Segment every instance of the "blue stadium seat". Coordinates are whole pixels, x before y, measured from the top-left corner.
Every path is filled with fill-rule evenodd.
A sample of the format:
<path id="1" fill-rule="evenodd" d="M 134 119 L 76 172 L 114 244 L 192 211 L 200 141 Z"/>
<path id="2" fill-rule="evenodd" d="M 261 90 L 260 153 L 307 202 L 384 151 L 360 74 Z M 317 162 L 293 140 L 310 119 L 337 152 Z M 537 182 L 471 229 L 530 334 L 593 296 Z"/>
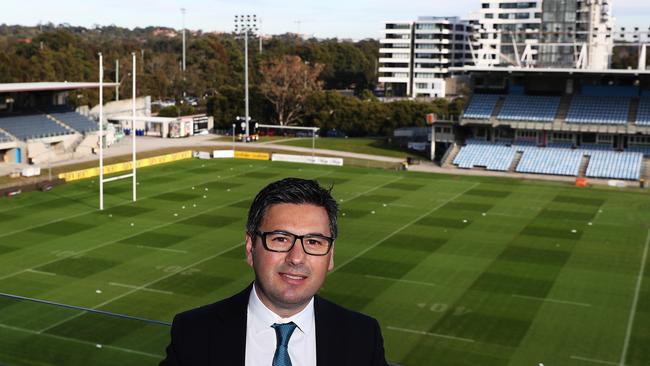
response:
<path id="1" fill-rule="evenodd" d="M 503 107 L 498 115 L 497 119 L 502 120 L 518 120 L 540 122 L 552 122 L 556 116 L 560 101 L 560 97 L 550 96 L 536 96 L 514 95 L 508 95 L 505 100 Z"/>
<path id="2" fill-rule="evenodd" d="M 478 142 L 474 140 L 468 140 L 466 146 L 462 147 L 460 151 L 453 161 L 454 164 L 461 168 L 465 168 L 484 167 L 488 170 L 499 171 L 507 171 L 512 163 L 517 152 L 510 147 L 499 144 L 494 144 L 487 142 Z"/>
<path id="3" fill-rule="evenodd" d="M 490 118 L 500 96 L 499 95 L 483 94 L 474 94 L 471 98 L 466 108 L 463 116 L 466 118 L 485 119 Z"/>
<path id="4" fill-rule="evenodd" d="M 639 180 L 642 168 L 643 154 L 636 152 L 626 152 L 604 151 L 593 150 L 588 153 L 591 157 L 585 174 L 587 177 L 634 180 Z"/>
<path id="5" fill-rule="evenodd" d="M 64 123 L 68 126 L 81 133 L 85 133 L 98 130 L 98 126 L 97 122 L 93 121 L 89 118 L 85 117 L 78 113 L 73 111 L 69 111 L 63 112 L 50 113 L 51 116 Z"/>
<path id="6" fill-rule="evenodd" d="M 572 176 L 577 176 L 578 174 L 583 155 L 581 151 L 564 148 L 558 148 L 548 147 L 544 148 L 528 147 L 524 152 L 520 161 L 516 168 L 516 172 Z"/>
<path id="7" fill-rule="evenodd" d="M 637 115 L 635 123 L 638 125 L 642 125 L 646 126 L 650 125 L 650 97 L 641 97 L 639 100 L 639 106 L 637 111 Z"/>
<path id="8" fill-rule="evenodd" d="M 25 115 L 0 118 L 0 127 L 19 139 L 23 140 L 70 134 L 73 132 L 49 119 L 45 115 L 39 114 L 41 115 Z"/>
<path id="9" fill-rule="evenodd" d="M 573 97 L 565 122 L 574 123 L 607 124 L 626 124 L 628 120 L 629 108 L 631 99 L 627 97 L 613 96 L 608 97 L 598 96 L 591 96 L 577 95 Z"/>

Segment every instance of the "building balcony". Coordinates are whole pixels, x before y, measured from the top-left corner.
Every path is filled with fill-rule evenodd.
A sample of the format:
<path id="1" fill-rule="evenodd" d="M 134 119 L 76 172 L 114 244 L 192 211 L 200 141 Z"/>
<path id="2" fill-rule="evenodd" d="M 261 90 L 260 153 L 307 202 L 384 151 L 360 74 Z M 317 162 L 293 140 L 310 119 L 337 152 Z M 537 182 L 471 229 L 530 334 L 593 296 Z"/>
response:
<path id="1" fill-rule="evenodd" d="M 383 32 L 385 34 L 411 34 L 411 29 L 384 29 Z"/>
<path id="2" fill-rule="evenodd" d="M 410 70 L 410 68 L 408 67 L 391 67 L 387 65 L 382 65 L 378 68 L 378 72 L 393 72 L 391 73 L 400 72 L 407 72 L 407 74 Z"/>
<path id="3" fill-rule="evenodd" d="M 410 48 L 380 48 L 379 51 L 380 55 L 381 53 L 386 54 L 410 54 Z"/>
<path id="4" fill-rule="evenodd" d="M 410 63 L 411 59 L 409 58 L 379 58 L 379 63 L 386 64 L 409 63 Z"/>
<path id="5" fill-rule="evenodd" d="M 404 78 L 392 77 L 379 77 L 378 79 L 380 83 L 404 83 L 408 84 L 409 83 L 409 79 L 408 77 Z"/>
<path id="6" fill-rule="evenodd" d="M 411 41 L 410 39 L 390 38 L 383 38 L 381 39 L 380 40 L 380 44 L 390 44 L 401 43 L 409 45 L 410 48 Z"/>

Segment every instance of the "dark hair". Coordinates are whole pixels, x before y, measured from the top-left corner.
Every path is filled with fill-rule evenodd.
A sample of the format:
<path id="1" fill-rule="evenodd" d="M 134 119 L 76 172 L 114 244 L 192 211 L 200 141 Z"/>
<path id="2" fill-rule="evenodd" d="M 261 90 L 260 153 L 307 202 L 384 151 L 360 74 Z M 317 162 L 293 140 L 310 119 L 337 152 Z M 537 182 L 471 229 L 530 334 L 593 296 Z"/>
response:
<path id="1" fill-rule="evenodd" d="M 248 234 L 254 238 L 262 222 L 265 214 L 268 208 L 273 205 L 285 203 L 294 204 L 311 204 L 317 206 L 322 207 L 326 210 L 329 220 L 329 224 L 332 238 L 336 238 L 337 234 L 337 224 L 338 204 L 331 194 L 331 187 L 328 189 L 323 188 L 317 181 L 297 178 L 287 178 L 271 183 L 262 189 L 257 195 L 253 201 L 249 210 L 246 229 Z"/>

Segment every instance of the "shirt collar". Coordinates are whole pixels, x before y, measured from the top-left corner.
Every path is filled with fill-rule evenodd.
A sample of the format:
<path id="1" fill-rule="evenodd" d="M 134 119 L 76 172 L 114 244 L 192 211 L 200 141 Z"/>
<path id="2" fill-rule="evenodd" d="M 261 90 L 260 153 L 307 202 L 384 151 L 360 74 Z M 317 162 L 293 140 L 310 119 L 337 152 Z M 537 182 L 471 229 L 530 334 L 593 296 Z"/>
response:
<path id="1" fill-rule="evenodd" d="M 280 324 L 285 323 L 293 322 L 297 325 L 298 329 L 305 334 L 309 334 L 313 328 L 314 320 L 314 301 L 313 297 L 304 309 L 298 313 L 288 318 L 283 318 L 276 314 L 262 303 L 256 291 L 256 287 L 254 284 L 249 297 L 248 308 L 248 316 L 253 319 L 252 328 L 256 334 L 266 330 L 272 329 L 271 326 L 276 323 Z"/>

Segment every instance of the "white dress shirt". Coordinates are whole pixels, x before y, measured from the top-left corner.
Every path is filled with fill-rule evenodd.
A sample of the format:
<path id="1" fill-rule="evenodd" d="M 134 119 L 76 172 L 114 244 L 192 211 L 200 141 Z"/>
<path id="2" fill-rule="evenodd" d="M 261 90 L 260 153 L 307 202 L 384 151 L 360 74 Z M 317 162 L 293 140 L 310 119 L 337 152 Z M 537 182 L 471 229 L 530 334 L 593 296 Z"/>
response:
<path id="1" fill-rule="evenodd" d="M 274 323 L 282 324 L 283 323 L 294 322 L 297 326 L 289 340 L 288 350 L 293 366 L 316 366 L 316 349 L 315 324 L 313 298 L 302 311 L 288 318 L 282 318 L 266 307 L 259 298 L 253 285 L 250 295 L 247 310 L 247 323 L 245 361 L 245 366 L 271 366 L 276 348 L 276 334 L 275 329 L 271 327 Z"/>

